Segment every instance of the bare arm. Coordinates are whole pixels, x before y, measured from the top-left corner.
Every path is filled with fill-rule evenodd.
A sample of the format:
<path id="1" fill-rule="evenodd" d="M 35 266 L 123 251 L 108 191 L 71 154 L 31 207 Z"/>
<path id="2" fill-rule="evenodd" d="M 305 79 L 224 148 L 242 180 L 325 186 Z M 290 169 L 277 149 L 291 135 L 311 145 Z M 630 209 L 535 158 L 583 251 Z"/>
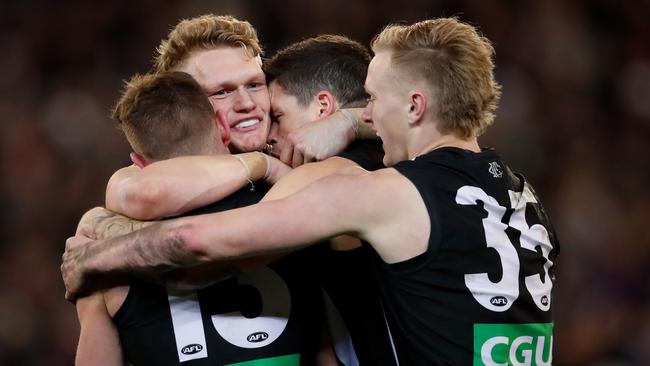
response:
<path id="1" fill-rule="evenodd" d="M 87 284 L 88 276 L 94 273 L 118 272 L 123 271 L 150 273 L 197 265 L 206 262 L 228 260 L 234 258 L 276 253 L 299 248 L 314 242 L 343 234 L 352 234 L 370 242 L 385 261 L 391 263 L 411 258 L 425 251 L 429 232 L 428 213 L 415 187 L 406 179 L 390 168 L 368 174 L 360 169 L 346 169 L 346 174 L 336 174 L 322 179 L 287 198 L 220 213 L 170 220 L 121 237 L 85 244 L 89 239 L 76 237 L 68 240 L 63 258 L 62 272 L 70 300 Z"/>
<path id="2" fill-rule="evenodd" d="M 81 299 L 76 304 L 78 317 L 80 322 L 81 328 L 75 363 L 76 366 L 93 365 L 98 365 L 113 366 L 124 365 L 124 360 L 117 330 L 110 317 L 101 292 L 96 292 L 89 296 Z"/>
<path id="3" fill-rule="evenodd" d="M 356 139 L 377 139 L 376 135 L 372 130 L 371 125 L 362 121 L 360 116 L 363 110 L 362 108 L 351 108 L 340 110 L 328 117 L 307 124 L 288 135 L 288 139 L 291 144 L 292 148 L 283 153 L 282 159 L 285 163 L 290 164 L 294 167 L 314 161 L 322 161 L 341 152 Z"/>
<path id="4" fill-rule="evenodd" d="M 230 261 L 205 263 L 195 267 L 187 268 L 180 268 L 162 278 L 153 273 L 152 277 L 146 276 L 148 281 L 157 281 L 181 283 L 185 285 L 196 286 L 206 286 L 225 276 L 235 272 L 265 265 L 282 257 L 278 255 L 239 259 Z M 84 214 L 77 229 L 76 235 L 84 236 L 96 240 L 102 240 L 125 235 L 160 222 L 161 221 L 141 221 L 132 219 L 100 207 L 95 207 Z"/>
<path id="5" fill-rule="evenodd" d="M 283 198 L 295 193 L 314 182 L 320 179 L 335 173 L 341 169 L 353 167 L 358 165 L 352 161 L 344 158 L 337 157 L 333 157 L 320 162 L 306 164 L 296 168 L 281 179 L 267 192 L 262 201 L 268 201 Z"/>
<path id="6" fill-rule="evenodd" d="M 76 235 L 82 235 L 92 239 L 105 239 L 124 235 L 141 229 L 156 223 L 158 221 L 142 221 L 129 218 L 106 209 L 102 207 L 96 207 L 84 213 L 77 227 Z"/>
<path id="7" fill-rule="evenodd" d="M 320 162 L 306 164 L 298 167 L 288 174 L 271 188 L 271 189 L 265 196 L 262 201 L 266 201 L 284 198 L 298 191 L 312 183 L 324 177 L 328 176 L 346 168 L 354 168 L 363 169 L 354 162 L 345 158 L 337 157 L 333 157 Z M 361 242 L 358 238 L 348 235 L 342 235 L 330 239 L 330 247 L 334 250 L 350 250 L 362 246 Z"/>
<path id="8" fill-rule="evenodd" d="M 288 172 L 288 168 L 279 167 L 279 161 L 271 159 L 260 153 L 246 153 L 237 155 L 243 160 L 246 167 L 234 155 L 190 156 L 174 158 L 153 163 L 141 169 L 135 166 L 120 169 L 109 180 L 106 193 L 106 207 L 110 210 L 140 220 L 151 220 L 177 215 L 219 200 L 229 195 L 248 184 L 248 178 L 253 181 L 266 178 L 271 174 L 271 179 L 279 179 L 275 176 Z M 268 162 L 273 166 L 267 167 Z"/>
<path id="9" fill-rule="evenodd" d="M 142 221 L 130 218 L 101 207 L 95 207 L 84 214 L 79 223 L 76 233 L 94 239 L 106 239 L 127 234 L 159 222 L 157 221 Z M 357 165 L 353 162 L 344 158 L 334 157 L 321 162 L 304 165 L 289 173 L 276 184 L 272 188 L 265 196 L 263 201 L 272 200 L 286 197 L 292 194 L 314 182 L 339 170 Z"/>

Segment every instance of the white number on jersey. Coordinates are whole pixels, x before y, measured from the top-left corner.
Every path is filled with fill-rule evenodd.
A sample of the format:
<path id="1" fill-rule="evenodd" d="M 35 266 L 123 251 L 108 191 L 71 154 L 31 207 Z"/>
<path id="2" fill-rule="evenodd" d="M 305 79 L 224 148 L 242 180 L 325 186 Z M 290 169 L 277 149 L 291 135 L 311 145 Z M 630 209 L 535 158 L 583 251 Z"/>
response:
<path id="1" fill-rule="evenodd" d="M 508 237 L 505 231 L 509 226 L 521 232 L 520 241 L 521 247 L 536 253 L 536 248 L 540 246 L 542 255 L 545 261 L 543 277 L 538 275 L 533 275 L 525 277 L 525 285 L 535 303 L 543 312 L 550 309 L 552 283 L 549 277 L 548 270 L 553 264 L 548 255 L 552 249 L 546 228 L 538 223 L 530 227 L 525 220 L 526 207 L 528 203 L 538 204 L 529 186 L 525 183 L 524 192 L 509 191 L 511 207 L 514 211 L 507 225 L 502 222 L 506 209 L 480 188 L 471 186 L 463 186 L 457 191 L 456 202 L 461 205 L 475 205 L 481 200 L 488 216 L 482 220 L 487 246 L 495 249 L 499 256 L 503 274 L 501 280 L 493 283 L 489 278 L 487 273 L 465 274 L 465 283 L 475 299 L 485 308 L 497 312 L 504 312 L 510 308 L 519 295 L 519 282 L 520 260 L 514 245 Z"/>
<path id="2" fill-rule="evenodd" d="M 246 318 L 238 311 L 211 315 L 212 324 L 222 338 L 235 346 L 245 348 L 259 348 L 270 344 L 280 337 L 287 325 L 291 310 L 291 297 L 287 284 L 276 272 L 266 266 L 257 270 L 237 275 L 238 285 L 249 285 L 255 287 L 259 292 L 262 302 L 262 311 L 260 315 L 254 318 Z M 204 330 L 200 306 L 195 290 L 181 290 L 168 288 L 168 297 L 174 333 L 180 362 L 208 357 Z"/>

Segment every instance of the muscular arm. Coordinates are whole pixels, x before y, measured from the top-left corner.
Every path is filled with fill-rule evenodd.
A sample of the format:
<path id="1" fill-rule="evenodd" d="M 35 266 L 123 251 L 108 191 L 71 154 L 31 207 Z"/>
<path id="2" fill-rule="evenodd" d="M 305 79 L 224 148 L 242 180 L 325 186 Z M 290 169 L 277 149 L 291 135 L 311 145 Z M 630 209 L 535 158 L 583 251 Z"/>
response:
<path id="1" fill-rule="evenodd" d="M 261 257 L 238 259 L 226 262 L 214 262 L 206 263 L 190 268 L 180 268 L 162 278 L 153 273 L 149 276 L 143 276 L 150 281 L 166 283 L 170 281 L 192 286 L 206 286 L 225 276 L 241 270 L 245 270 L 267 264 L 276 260 L 281 256 L 265 256 Z M 76 234 L 90 238 L 100 240 L 112 238 L 128 234 L 160 222 L 161 221 L 138 221 L 99 207 L 95 207 L 87 212 L 80 221 Z"/>
<path id="2" fill-rule="evenodd" d="M 390 168 L 368 173 L 358 169 L 346 169 L 346 173 L 331 175 L 286 198 L 220 213 L 170 220 L 127 235 L 103 241 L 97 241 L 84 245 L 73 245 L 69 242 L 63 260 L 62 270 L 66 286 L 72 295 L 82 287 L 87 274 L 125 271 L 147 273 L 157 272 L 214 261 L 222 261 L 234 258 L 276 253 L 299 248 L 313 242 L 344 234 L 352 234 L 370 242 L 384 260 L 391 263 L 411 258 L 426 250 L 430 224 L 427 211 L 415 187 L 406 179 Z"/>
<path id="3" fill-rule="evenodd" d="M 268 201 L 283 198 L 295 193 L 303 188 L 320 179 L 335 173 L 341 169 L 353 167 L 358 165 L 350 160 L 338 157 L 333 157 L 320 162 L 306 164 L 296 168 L 276 183 L 263 198 L 262 201 Z"/>
<path id="4" fill-rule="evenodd" d="M 152 225 L 160 221 L 141 221 L 132 219 L 100 207 L 95 207 L 84 214 L 78 226 L 76 234 L 98 240 L 102 240 L 122 236 Z M 268 192 L 263 201 L 279 199 L 289 196 L 312 183 L 341 169 L 357 166 L 354 162 L 342 158 L 334 157 L 321 162 L 303 165 L 288 174 L 282 179 Z M 234 271 L 253 267 L 269 263 L 282 256 L 276 255 L 234 260 L 228 262 L 206 263 L 192 268 L 176 270 L 174 274 L 166 276 L 165 279 L 194 285 L 210 283 L 216 278 Z M 337 237 L 332 246 L 337 249 L 350 249 L 360 245 L 358 239 L 347 236 Z"/>
<path id="5" fill-rule="evenodd" d="M 219 200 L 229 195 L 248 184 L 247 176 L 248 172 L 237 158 L 231 155 L 215 155 L 213 156 L 188 156 L 169 159 L 153 163 L 141 169 L 135 166 L 120 169 L 109 180 L 106 192 L 106 207 L 110 210 L 140 220 L 150 220 L 177 215 Z M 267 159 L 260 153 L 239 154 L 249 168 L 251 180 L 263 179 L 267 170 Z"/>
<path id="6" fill-rule="evenodd" d="M 270 191 L 265 196 L 262 201 L 266 201 L 280 199 L 288 196 L 296 192 L 314 182 L 322 178 L 330 175 L 345 168 L 351 168 L 355 167 L 362 170 L 355 162 L 341 157 L 333 157 L 320 162 L 303 165 L 295 169 L 274 185 Z M 350 250 L 362 246 L 360 239 L 347 235 L 342 235 L 330 239 L 330 247 L 334 250 Z"/>
<path id="7" fill-rule="evenodd" d="M 141 221 L 129 218 L 101 207 L 95 207 L 84 214 L 79 222 L 76 233 L 78 235 L 82 235 L 94 239 L 105 239 L 124 235 L 141 229 L 156 223 L 156 221 Z"/>
<path id="8" fill-rule="evenodd" d="M 102 293 L 96 292 L 89 296 L 81 299 L 76 304 L 78 317 L 80 322 L 81 328 L 75 363 L 77 366 L 92 365 L 98 365 L 113 366 L 124 365 L 124 360 L 117 330 L 110 317 Z"/>
<path id="9" fill-rule="evenodd" d="M 151 225 L 157 223 L 157 221 L 142 221 L 126 217 L 110 210 L 99 207 L 95 207 L 84 214 L 77 228 L 77 233 L 93 239 L 106 239 L 127 234 Z M 263 201 L 273 200 L 283 198 L 292 194 L 314 182 L 339 170 L 350 167 L 357 166 L 355 163 L 347 159 L 337 157 L 333 157 L 322 162 L 307 164 L 300 167 L 289 173 L 276 184 L 272 188 L 264 197 Z"/>
<path id="10" fill-rule="evenodd" d="M 336 155 L 342 151 L 356 139 L 377 139 L 376 133 L 372 129 L 371 125 L 362 121 L 360 116 L 364 108 L 350 108 L 340 110 L 325 118 L 306 124 L 296 131 L 289 134 L 288 139 L 290 146 L 283 152 L 282 161 L 295 167 L 315 160 L 320 161 Z"/>

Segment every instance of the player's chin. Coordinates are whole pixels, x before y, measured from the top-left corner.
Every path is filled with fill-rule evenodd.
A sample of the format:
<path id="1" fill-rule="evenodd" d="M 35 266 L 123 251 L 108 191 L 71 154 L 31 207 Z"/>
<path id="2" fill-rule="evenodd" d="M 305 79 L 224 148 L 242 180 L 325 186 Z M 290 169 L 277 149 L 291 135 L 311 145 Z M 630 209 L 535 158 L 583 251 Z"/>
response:
<path id="1" fill-rule="evenodd" d="M 255 130 L 241 136 L 231 136 L 231 143 L 238 151 L 243 152 L 262 151 L 266 144 L 266 133 L 263 133 L 263 131 Z"/>

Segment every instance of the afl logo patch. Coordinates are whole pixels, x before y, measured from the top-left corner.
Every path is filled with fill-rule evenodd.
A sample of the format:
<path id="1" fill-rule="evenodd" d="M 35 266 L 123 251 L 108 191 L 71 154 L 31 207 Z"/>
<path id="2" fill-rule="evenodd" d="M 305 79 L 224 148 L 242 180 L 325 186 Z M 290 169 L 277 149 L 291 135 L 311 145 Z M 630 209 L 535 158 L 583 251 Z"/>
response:
<path id="1" fill-rule="evenodd" d="M 501 307 L 507 305 L 508 300 L 503 296 L 495 296 L 490 299 L 490 303 L 495 306 Z"/>
<path id="2" fill-rule="evenodd" d="M 548 296 L 544 295 L 543 297 L 542 295 L 541 301 L 540 301 L 542 305 L 547 306 L 549 304 L 549 300 Z"/>
<path id="3" fill-rule="evenodd" d="M 182 353 L 186 355 L 189 355 L 197 353 L 203 350 L 203 346 L 199 344 L 192 344 L 184 346 L 181 350 L 181 354 Z"/>
<path id="4" fill-rule="evenodd" d="M 269 337 L 268 333 L 264 332 L 256 332 L 247 336 L 247 341 L 253 343 L 261 342 L 265 340 Z"/>

